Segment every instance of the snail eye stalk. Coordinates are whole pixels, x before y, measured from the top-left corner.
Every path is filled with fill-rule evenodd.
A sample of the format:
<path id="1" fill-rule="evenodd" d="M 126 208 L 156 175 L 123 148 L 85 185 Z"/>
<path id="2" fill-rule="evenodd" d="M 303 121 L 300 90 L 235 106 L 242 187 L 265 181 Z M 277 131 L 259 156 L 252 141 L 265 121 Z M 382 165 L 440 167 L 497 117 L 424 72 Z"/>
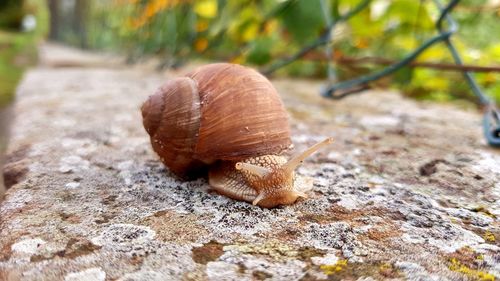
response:
<path id="1" fill-rule="evenodd" d="M 318 150 L 322 148 L 327 146 L 333 142 L 333 138 L 329 137 L 322 141 L 317 143 L 301 153 L 291 159 L 285 164 L 282 166 L 283 170 L 287 173 L 292 173 L 303 161 L 306 158 Z"/>
<path id="2" fill-rule="evenodd" d="M 238 162 L 235 164 L 235 168 L 238 170 L 240 170 L 245 171 L 260 177 L 260 178 L 264 178 L 265 177 L 272 172 L 268 169 L 263 167 L 247 163 L 243 162 Z"/>

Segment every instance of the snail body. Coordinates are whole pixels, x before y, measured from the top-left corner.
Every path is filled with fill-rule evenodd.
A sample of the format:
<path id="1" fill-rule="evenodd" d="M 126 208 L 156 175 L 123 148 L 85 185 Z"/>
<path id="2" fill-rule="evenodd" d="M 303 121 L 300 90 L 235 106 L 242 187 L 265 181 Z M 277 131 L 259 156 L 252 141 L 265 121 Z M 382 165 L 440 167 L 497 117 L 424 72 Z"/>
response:
<path id="1" fill-rule="evenodd" d="M 246 201 L 264 207 L 272 207 L 282 204 L 291 204 L 299 197 L 305 197 L 308 186 L 296 186 L 298 182 L 293 171 L 302 160 L 316 150 L 329 143 L 331 139 L 326 140 L 288 161 L 281 154 L 291 147 L 290 133 L 287 114 L 279 95 L 269 80 L 254 70 L 236 64 L 218 63 L 203 66 L 184 76 L 169 80 L 142 105 L 143 124 L 150 137 L 153 149 L 159 155 L 161 160 L 173 173 L 182 178 L 191 178 L 199 176 L 208 170 L 210 186 L 220 193 L 234 199 Z"/>

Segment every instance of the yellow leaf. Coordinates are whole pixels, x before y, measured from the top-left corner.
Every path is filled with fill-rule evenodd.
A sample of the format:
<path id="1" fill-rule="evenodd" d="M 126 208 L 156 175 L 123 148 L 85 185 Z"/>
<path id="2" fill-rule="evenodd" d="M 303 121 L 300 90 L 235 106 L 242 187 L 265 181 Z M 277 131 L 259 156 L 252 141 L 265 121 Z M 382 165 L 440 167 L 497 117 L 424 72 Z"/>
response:
<path id="1" fill-rule="evenodd" d="M 369 42 L 367 38 L 357 38 L 354 40 L 354 44 L 357 48 L 361 49 L 365 49 L 369 47 Z"/>
<path id="2" fill-rule="evenodd" d="M 232 63 L 239 64 L 243 64 L 245 62 L 245 58 L 244 55 L 241 55 L 237 56 L 231 59 L 230 62 Z"/>
<path id="3" fill-rule="evenodd" d="M 198 32 L 202 32 L 206 30 L 207 30 L 209 25 L 207 21 L 202 19 L 203 20 L 198 21 L 196 24 L 196 31 Z"/>
<path id="4" fill-rule="evenodd" d="M 272 34 L 277 30 L 278 26 L 278 21 L 275 19 L 273 19 L 266 22 L 264 28 L 264 33 L 267 35 Z"/>
<path id="5" fill-rule="evenodd" d="M 180 3 L 176 0 L 154 0 L 152 1 L 147 3 L 147 4 L 144 8 L 140 16 L 132 21 L 132 27 L 135 29 L 139 28 L 145 25 L 150 22 L 153 18 L 155 16 L 162 11 L 170 7 L 172 7 Z"/>
<path id="6" fill-rule="evenodd" d="M 445 45 L 434 45 L 426 50 L 418 57 L 418 61 L 439 61 L 449 56 L 449 51 L 443 46 Z"/>
<path id="7" fill-rule="evenodd" d="M 493 44 L 487 48 L 487 53 L 491 55 L 491 57 L 500 57 L 500 43 L 495 43 L 497 44 Z M 499 11 L 500 13 L 500 10 Z"/>
<path id="8" fill-rule="evenodd" d="M 416 48 L 419 44 L 416 39 L 412 36 L 400 36 L 399 38 L 395 39 L 394 43 L 396 46 L 401 48 L 405 50 L 412 50 Z"/>
<path id="9" fill-rule="evenodd" d="M 195 50 L 198 52 L 203 52 L 208 46 L 208 40 L 205 38 L 200 38 L 196 40 L 194 44 Z"/>
<path id="10" fill-rule="evenodd" d="M 217 14 L 217 0 L 201 0 L 196 2 L 194 5 L 194 9 L 195 13 L 202 17 L 209 18 L 214 18 Z"/>
<path id="11" fill-rule="evenodd" d="M 497 76 L 495 73 L 491 72 L 484 74 L 483 79 L 481 79 L 481 82 L 485 84 L 492 84 L 498 81 Z"/>
<path id="12" fill-rule="evenodd" d="M 247 42 L 252 40 L 257 37 L 259 29 L 259 25 L 257 22 L 253 22 L 246 27 L 242 34 L 242 37 L 243 41 Z"/>
<path id="13" fill-rule="evenodd" d="M 414 79 L 423 87 L 430 90 L 436 91 L 447 92 L 449 85 L 449 80 L 439 75 L 436 71 L 425 69 L 419 69 L 414 72 Z"/>

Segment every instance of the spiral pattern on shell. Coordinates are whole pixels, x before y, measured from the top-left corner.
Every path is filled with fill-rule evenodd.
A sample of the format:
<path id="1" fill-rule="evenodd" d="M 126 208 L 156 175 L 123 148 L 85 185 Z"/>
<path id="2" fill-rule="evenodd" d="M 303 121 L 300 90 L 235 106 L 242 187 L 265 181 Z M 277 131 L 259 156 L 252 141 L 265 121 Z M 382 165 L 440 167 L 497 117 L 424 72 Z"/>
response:
<path id="1" fill-rule="evenodd" d="M 159 155 L 162 161 L 172 172 L 181 177 L 191 177 L 196 176 L 209 165 L 219 160 L 239 161 L 245 158 L 271 154 L 278 155 L 291 146 L 290 133 L 287 114 L 279 95 L 269 80 L 253 69 L 234 64 L 219 63 L 202 66 L 185 76 L 169 80 L 152 95 L 142 106 L 143 125 L 150 136 L 154 151 Z"/>

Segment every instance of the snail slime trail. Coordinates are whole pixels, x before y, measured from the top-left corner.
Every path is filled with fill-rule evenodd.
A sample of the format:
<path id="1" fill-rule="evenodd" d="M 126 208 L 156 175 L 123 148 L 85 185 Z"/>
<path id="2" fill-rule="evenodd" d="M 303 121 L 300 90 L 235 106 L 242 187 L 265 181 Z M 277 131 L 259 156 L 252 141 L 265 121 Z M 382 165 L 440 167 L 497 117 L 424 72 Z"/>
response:
<path id="1" fill-rule="evenodd" d="M 153 149 L 160 157 L 161 161 L 178 177 L 186 179 L 198 177 L 208 170 L 209 184 L 219 193 L 234 199 L 250 202 L 255 205 L 269 208 L 293 203 L 300 197 L 306 197 L 306 192 L 312 188 L 312 179 L 299 179 L 294 170 L 308 156 L 331 143 L 332 139 L 328 138 L 289 160 L 281 154 L 292 146 L 287 113 L 277 91 L 268 79 L 253 69 L 235 64 L 217 63 L 202 66 L 184 76 L 169 80 L 150 96 L 142 106 L 143 125 L 149 135 Z"/>

